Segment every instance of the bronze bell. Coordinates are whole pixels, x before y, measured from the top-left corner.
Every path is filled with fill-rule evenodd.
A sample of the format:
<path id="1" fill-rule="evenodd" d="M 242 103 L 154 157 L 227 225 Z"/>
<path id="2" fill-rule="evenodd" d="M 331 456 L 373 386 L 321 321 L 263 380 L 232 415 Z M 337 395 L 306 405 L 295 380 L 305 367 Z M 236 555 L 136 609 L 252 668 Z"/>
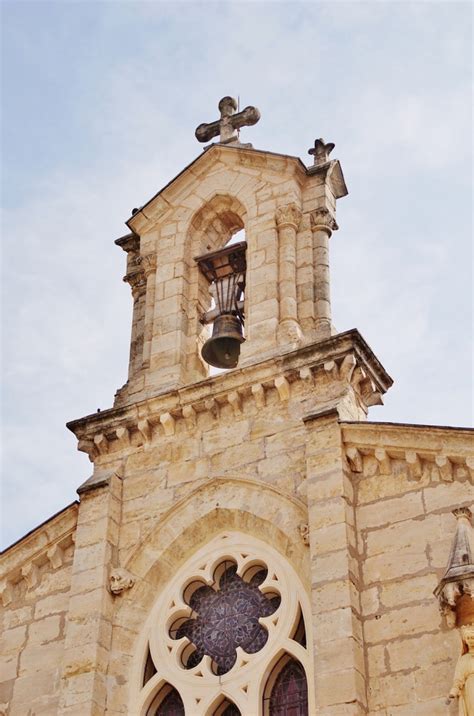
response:
<path id="1" fill-rule="evenodd" d="M 242 324 L 237 316 L 229 314 L 222 314 L 214 320 L 212 336 L 204 343 L 202 350 L 202 356 L 205 361 L 216 368 L 229 369 L 236 367 L 237 365 L 240 353 L 240 344 L 245 341 L 242 332 Z"/>

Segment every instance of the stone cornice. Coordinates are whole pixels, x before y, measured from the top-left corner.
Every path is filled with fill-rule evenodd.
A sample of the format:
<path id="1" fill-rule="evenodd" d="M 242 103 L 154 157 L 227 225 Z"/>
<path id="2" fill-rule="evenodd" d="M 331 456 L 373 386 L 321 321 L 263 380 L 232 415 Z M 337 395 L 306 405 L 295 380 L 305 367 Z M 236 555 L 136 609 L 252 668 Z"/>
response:
<path id="1" fill-rule="evenodd" d="M 199 413 L 209 412 L 217 416 L 224 405 L 229 405 L 236 416 L 242 414 L 244 399 L 250 398 L 259 406 L 266 404 L 266 391 L 276 389 L 279 399 L 283 402 L 291 400 L 291 384 L 298 380 L 304 381 L 317 394 L 318 381 L 339 383 L 341 395 L 351 386 L 362 405 L 367 406 L 380 403 L 382 396 L 393 382 L 356 329 L 311 345 L 180 388 L 162 393 L 131 405 L 106 410 L 68 423 L 67 427 L 78 437 L 78 449 L 87 453 L 92 461 L 104 455 L 130 449 L 149 442 L 157 432 L 165 436 L 173 436 L 180 420 L 186 429 L 193 429 Z"/>
<path id="2" fill-rule="evenodd" d="M 40 581 L 41 567 L 47 563 L 52 570 L 60 567 L 64 561 L 64 550 L 73 544 L 77 521 L 78 507 L 78 502 L 74 502 L 11 545 L 2 553 L 0 579 L 0 595 L 5 605 L 11 601 L 13 597 L 14 590 L 22 581 L 26 582 L 27 588 L 32 588 Z"/>
<path id="3" fill-rule="evenodd" d="M 395 460 L 404 462 L 411 480 L 430 482 L 435 478 L 447 482 L 467 479 L 474 482 L 474 449 L 470 447 L 466 438 L 467 433 L 474 435 L 474 431 L 467 428 L 460 428 L 376 422 L 359 423 L 341 422 L 347 462 L 353 473 L 364 473 L 364 461 L 369 458 L 377 460 L 379 475 L 390 474 Z"/>

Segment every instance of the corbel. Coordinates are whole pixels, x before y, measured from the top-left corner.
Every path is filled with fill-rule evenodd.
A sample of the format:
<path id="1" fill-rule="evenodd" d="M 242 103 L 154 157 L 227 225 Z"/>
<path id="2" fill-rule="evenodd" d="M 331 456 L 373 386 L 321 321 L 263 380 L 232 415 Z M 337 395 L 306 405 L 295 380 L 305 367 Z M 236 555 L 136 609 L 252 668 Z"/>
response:
<path id="1" fill-rule="evenodd" d="M 362 455 L 356 447 L 350 447 L 346 449 L 346 457 L 348 461 L 350 467 L 353 472 L 358 473 L 363 473 L 363 464 Z"/>
<path id="2" fill-rule="evenodd" d="M 94 435 L 93 441 L 98 455 L 103 455 L 108 453 L 109 449 L 109 443 L 105 435 L 101 433 Z"/>
<path id="3" fill-rule="evenodd" d="M 468 469 L 471 480 L 474 478 L 474 457 L 472 457 L 468 456 L 465 461 L 467 469 Z"/>
<path id="4" fill-rule="evenodd" d="M 119 449 L 126 448 L 130 446 L 130 433 L 127 427 L 118 427 L 115 432 L 116 434 L 116 441 L 117 439 Z"/>
<path id="5" fill-rule="evenodd" d="M 49 562 L 53 569 L 59 568 L 63 563 L 64 559 L 64 555 L 63 551 L 59 545 L 55 544 L 47 550 L 46 555 Z"/>
<path id="6" fill-rule="evenodd" d="M 195 410 L 192 405 L 185 405 L 182 410 L 183 417 L 185 421 L 186 427 L 191 430 L 195 428 L 197 423 L 197 415 Z"/>
<path id="7" fill-rule="evenodd" d="M 265 395 L 265 390 L 262 384 L 258 383 L 251 386 L 251 392 L 255 400 L 257 407 L 261 408 L 265 407 L 266 402 Z"/>
<path id="8" fill-rule="evenodd" d="M 161 414 L 159 419 L 161 424 L 163 425 L 164 431 L 166 436 L 170 436 L 174 435 L 175 431 L 175 420 L 173 416 L 168 412 L 164 412 L 166 413 Z"/>
<path id="9" fill-rule="evenodd" d="M 415 479 L 421 479 L 423 472 L 423 467 L 422 462 L 418 454 L 414 450 L 410 450 L 405 452 L 405 460 L 411 477 Z"/>
<path id="10" fill-rule="evenodd" d="M 339 377 L 339 372 L 338 367 L 335 361 L 331 360 L 332 361 L 325 362 L 323 367 L 325 372 L 328 377 L 330 376 L 332 379 L 337 380 Z"/>
<path id="11" fill-rule="evenodd" d="M 299 371 L 299 378 L 304 381 L 310 385 L 314 384 L 313 372 L 309 366 L 303 366 Z"/>
<path id="12" fill-rule="evenodd" d="M 435 463 L 439 470 L 440 475 L 442 480 L 449 482 L 453 481 L 454 477 L 453 472 L 453 466 L 449 458 L 444 455 L 436 455 L 435 458 Z"/>
<path id="13" fill-rule="evenodd" d="M 385 449 L 381 448 L 376 448 L 374 452 L 375 459 L 377 460 L 379 466 L 379 470 L 380 474 L 384 474 L 387 475 L 391 473 L 391 460 L 387 453 Z"/>
<path id="14" fill-rule="evenodd" d="M 351 384 L 356 391 L 360 393 L 360 384 L 368 377 L 365 371 L 360 365 L 355 368 L 352 375 Z"/>
<path id="15" fill-rule="evenodd" d="M 25 579 L 28 589 L 34 588 L 38 584 L 39 578 L 39 571 L 37 566 L 33 563 L 25 564 L 21 569 L 21 576 Z"/>
<path id="16" fill-rule="evenodd" d="M 365 403 L 369 407 L 375 405 L 383 405 L 382 395 L 377 389 L 373 381 L 368 377 L 360 383 L 360 392 L 361 396 Z"/>
<path id="17" fill-rule="evenodd" d="M 289 400 L 290 396 L 290 386 L 289 382 L 285 376 L 280 376 L 274 379 L 274 385 L 277 390 L 281 401 L 284 402 Z"/>
<path id="18" fill-rule="evenodd" d="M 145 442 L 146 443 L 151 442 L 152 438 L 152 426 L 149 420 L 145 418 L 137 421 L 137 429 L 140 434 Z"/>
<path id="19" fill-rule="evenodd" d="M 339 368 L 339 377 L 347 382 L 351 382 L 351 378 L 357 365 L 356 357 L 352 354 L 348 354 L 343 359 Z"/>
<path id="20" fill-rule="evenodd" d="M 93 462 L 95 458 L 99 454 L 96 446 L 93 440 L 84 438 L 78 440 L 78 445 L 77 447 L 78 451 L 85 452 L 88 456 L 90 461 Z"/>
<path id="21" fill-rule="evenodd" d="M 13 585 L 8 579 L 4 579 L 0 584 L 0 594 L 2 602 L 4 607 L 6 607 L 12 602 L 13 598 Z"/>
<path id="22" fill-rule="evenodd" d="M 236 417 L 242 415 L 242 410 L 241 397 L 237 391 L 231 391 L 227 396 L 228 403 L 230 404 Z"/>
<path id="23" fill-rule="evenodd" d="M 204 403 L 205 408 L 214 418 L 218 419 L 220 413 L 219 406 L 217 402 L 214 398 L 208 398 Z"/>

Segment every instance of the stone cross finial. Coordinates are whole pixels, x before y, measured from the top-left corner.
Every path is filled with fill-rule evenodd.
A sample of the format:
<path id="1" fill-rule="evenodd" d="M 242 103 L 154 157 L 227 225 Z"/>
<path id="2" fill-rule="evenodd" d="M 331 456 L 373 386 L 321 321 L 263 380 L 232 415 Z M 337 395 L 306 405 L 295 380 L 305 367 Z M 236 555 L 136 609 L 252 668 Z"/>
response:
<path id="1" fill-rule="evenodd" d="M 335 143 L 325 143 L 323 139 L 320 138 L 315 140 L 314 147 L 308 150 L 308 154 L 313 155 L 314 157 L 314 165 L 317 166 L 323 165 L 329 161 L 329 155 L 335 147 Z"/>
<path id="2" fill-rule="evenodd" d="M 236 100 L 230 96 L 226 96 L 220 100 L 218 107 L 221 115 L 221 119 L 210 123 L 204 123 L 198 126 L 195 132 L 196 139 L 201 142 L 206 142 L 211 140 L 215 136 L 220 135 L 220 144 L 226 144 L 232 142 L 238 141 L 238 129 L 243 126 L 250 126 L 256 124 L 260 118 L 260 113 L 258 109 L 250 105 L 240 112 L 236 114 L 237 106 Z"/>

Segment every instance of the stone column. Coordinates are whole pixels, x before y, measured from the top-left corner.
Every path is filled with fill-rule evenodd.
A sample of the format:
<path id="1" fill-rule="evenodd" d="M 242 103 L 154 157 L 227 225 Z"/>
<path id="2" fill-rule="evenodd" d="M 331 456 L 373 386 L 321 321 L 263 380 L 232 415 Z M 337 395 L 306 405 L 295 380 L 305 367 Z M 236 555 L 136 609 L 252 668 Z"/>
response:
<path id="1" fill-rule="evenodd" d="M 296 203 L 290 203 L 285 206 L 279 207 L 276 212 L 276 221 L 278 233 L 278 244 L 279 248 L 278 257 L 279 287 L 279 316 L 278 339 L 280 344 L 301 342 L 302 336 L 301 328 L 298 322 L 296 286 L 296 234 L 301 218 L 301 211 Z"/>
<path id="2" fill-rule="evenodd" d="M 156 265 L 156 254 L 151 253 L 142 257 L 142 263 L 146 284 L 144 325 L 143 340 L 143 354 L 142 367 L 149 367 L 150 363 L 151 348 L 153 333 L 154 312 L 155 304 Z"/>
<path id="3" fill-rule="evenodd" d="M 117 550 L 121 509 L 121 480 L 115 472 L 109 477 L 82 487 L 79 510 L 68 613 L 67 618 L 62 668 L 60 701 L 58 712 L 59 716 L 97 716 L 106 712 L 107 686 L 106 682 L 112 631 L 113 597 L 109 589 L 110 568 Z"/>
<path id="4" fill-rule="evenodd" d="M 132 379 L 140 369 L 142 364 L 144 323 L 144 313 L 145 293 L 147 284 L 144 270 L 140 269 L 124 276 L 124 281 L 130 284 L 133 300 L 133 308 L 131 338 L 129 362 L 128 379 Z"/>
<path id="5" fill-rule="evenodd" d="M 329 240 L 333 230 L 339 229 L 335 220 L 327 208 L 320 208 L 310 213 L 311 226 L 313 237 L 314 283 L 315 323 L 316 334 L 319 339 L 331 336 L 331 314 L 330 291 L 329 250 Z"/>
<path id="6" fill-rule="evenodd" d="M 359 598 L 360 581 L 359 566 L 356 556 L 356 542 L 354 520 L 353 489 L 344 466 L 342 438 L 337 410 L 330 409 L 308 416 L 305 420 L 307 430 L 306 457 L 309 543 L 311 560 L 312 634 L 317 712 L 326 716 L 342 714 L 349 716 L 360 716 L 367 713 L 365 671 L 362 627 Z"/>

